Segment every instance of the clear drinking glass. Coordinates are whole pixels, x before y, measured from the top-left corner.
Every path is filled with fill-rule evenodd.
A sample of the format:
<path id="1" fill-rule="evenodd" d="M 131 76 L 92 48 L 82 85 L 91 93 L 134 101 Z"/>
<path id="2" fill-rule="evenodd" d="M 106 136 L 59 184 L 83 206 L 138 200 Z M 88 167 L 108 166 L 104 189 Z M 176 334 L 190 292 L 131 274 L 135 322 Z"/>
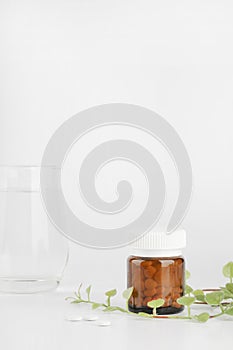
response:
<path id="1" fill-rule="evenodd" d="M 68 242 L 56 229 L 50 222 L 44 209 L 40 192 L 40 167 L 36 166 L 0 166 L 0 292 L 23 293 L 31 293 L 49 290 L 57 287 L 62 277 L 63 272 L 68 260 Z M 48 166 L 48 170 L 52 174 L 53 168 Z"/>

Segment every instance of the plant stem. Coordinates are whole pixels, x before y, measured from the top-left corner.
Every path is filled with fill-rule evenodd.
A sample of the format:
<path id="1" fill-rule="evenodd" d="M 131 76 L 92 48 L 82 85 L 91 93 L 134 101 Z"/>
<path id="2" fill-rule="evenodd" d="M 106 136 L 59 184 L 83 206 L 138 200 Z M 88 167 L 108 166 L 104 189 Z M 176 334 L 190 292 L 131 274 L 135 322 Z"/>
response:
<path id="1" fill-rule="evenodd" d="M 219 306 L 219 307 L 223 315 L 224 312 L 224 309 L 221 303 Z"/>
<path id="2" fill-rule="evenodd" d="M 187 307 L 188 316 L 190 319 L 191 315 L 191 310 L 190 306 Z"/>
<path id="3" fill-rule="evenodd" d="M 214 288 L 212 289 L 202 289 L 203 292 L 210 292 L 221 291 L 221 289 L 219 288 Z"/>
<path id="4" fill-rule="evenodd" d="M 95 302 L 90 300 L 86 300 L 77 298 L 78 299 L 70 297 L 69 299 L 73 299 L 73 302 L 74 304 L 76 300 L 77 301 L 80 303 L 84 303 L 93 305 L 94 304 L 98 304 Z M 107 308 L 109 305 L 102 303 L 97 303 L 101 306 Z M 65 299 L 68 300 L 68 298 Z"/>
<path id="5" fill-rule="evenodd" d="M 211 315 L 210 317 L 211 319 L 214 318 L 221 316 L 225 313 L 223 312 L 220 313 L 215 315 Z"/>

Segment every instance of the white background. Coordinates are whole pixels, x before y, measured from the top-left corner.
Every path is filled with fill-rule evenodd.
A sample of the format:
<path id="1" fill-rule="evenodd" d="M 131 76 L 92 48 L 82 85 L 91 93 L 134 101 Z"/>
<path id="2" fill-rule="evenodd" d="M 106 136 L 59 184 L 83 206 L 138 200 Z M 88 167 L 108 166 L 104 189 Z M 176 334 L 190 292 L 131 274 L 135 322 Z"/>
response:
<path id="1" fill-rule="evenodd" d="M 134 103 L 154 110 L 174 126 L 186 145 L 192 162 L 195 186 L 192 204 L 183 225 L 188 233 L 188 244 L 185 254 L 189 269 L 192 273 L 192 283 L 197 287 L 213 287 L 222 283 L 221 266 L 233 258 L 233 220 L 232 216 L 233 198 L 232 123 L 233 50 L 232 46 L 233 32 L 233 3 L 229 0 L 197 0 L 193 1 L 151 0 L 138 1 L 76 0 L 6 1 L 0 0 L 0 74 L 0 163 L 15 164 L 39 164 L 46 144 L 57 127 L 70 117 L 83 109 L 99 104 L 114 102 Z M 91 283 L 98 288 L 116 287 L 123 289 L 125 285 L 125 262 L 129 249 L 125 248 L 105 252 L 88 249 L 71 243 L 71 256 L 63 284 L 73 286 L 82 281 Z"/>

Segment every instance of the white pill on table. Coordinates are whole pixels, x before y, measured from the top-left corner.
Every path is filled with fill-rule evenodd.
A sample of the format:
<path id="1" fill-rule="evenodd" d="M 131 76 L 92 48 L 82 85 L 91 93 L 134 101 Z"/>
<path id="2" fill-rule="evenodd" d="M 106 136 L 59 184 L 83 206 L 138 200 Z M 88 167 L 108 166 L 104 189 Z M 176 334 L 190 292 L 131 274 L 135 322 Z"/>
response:
<path id="1" fill-rule="evenodd" d="M 98 320 L 98 316 L 94 315 L 88 315 L 84 317 L 84 320 L 87 321 L 94 321 Z"/>
<path id="2" fill-rule="evenodd" d="M 103 327 L 111 326 L 111 322 L 106 320 L 101 320 L 103 321 L 99 321 L 97 324 L 98 326 Z"/>
<path id="3" fill-rule="evenodd" d="M 65 319 L 66 321 L 75 322 L 81 321 L 83 319 L 82 316 L 76 315 L 78 316 L 74 315 L 69 315 L 65 317 Z"/>

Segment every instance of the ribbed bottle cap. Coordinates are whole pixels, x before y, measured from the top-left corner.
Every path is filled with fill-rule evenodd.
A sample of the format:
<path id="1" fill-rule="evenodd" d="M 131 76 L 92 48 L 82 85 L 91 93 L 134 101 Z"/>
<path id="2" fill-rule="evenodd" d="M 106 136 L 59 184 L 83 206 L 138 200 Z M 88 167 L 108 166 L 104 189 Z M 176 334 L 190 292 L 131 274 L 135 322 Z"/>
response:
<path id="1" fill-rule="evenodd" d="M 170 234 L 166 234 L 165 232 L 150 232 L 139 239 L 133 243 L 133 249 L 136 254 L 143 256 L 171 256 L 180 255 L 182 249 L 186 247 L 186 230 L 177 230 Z"/>

